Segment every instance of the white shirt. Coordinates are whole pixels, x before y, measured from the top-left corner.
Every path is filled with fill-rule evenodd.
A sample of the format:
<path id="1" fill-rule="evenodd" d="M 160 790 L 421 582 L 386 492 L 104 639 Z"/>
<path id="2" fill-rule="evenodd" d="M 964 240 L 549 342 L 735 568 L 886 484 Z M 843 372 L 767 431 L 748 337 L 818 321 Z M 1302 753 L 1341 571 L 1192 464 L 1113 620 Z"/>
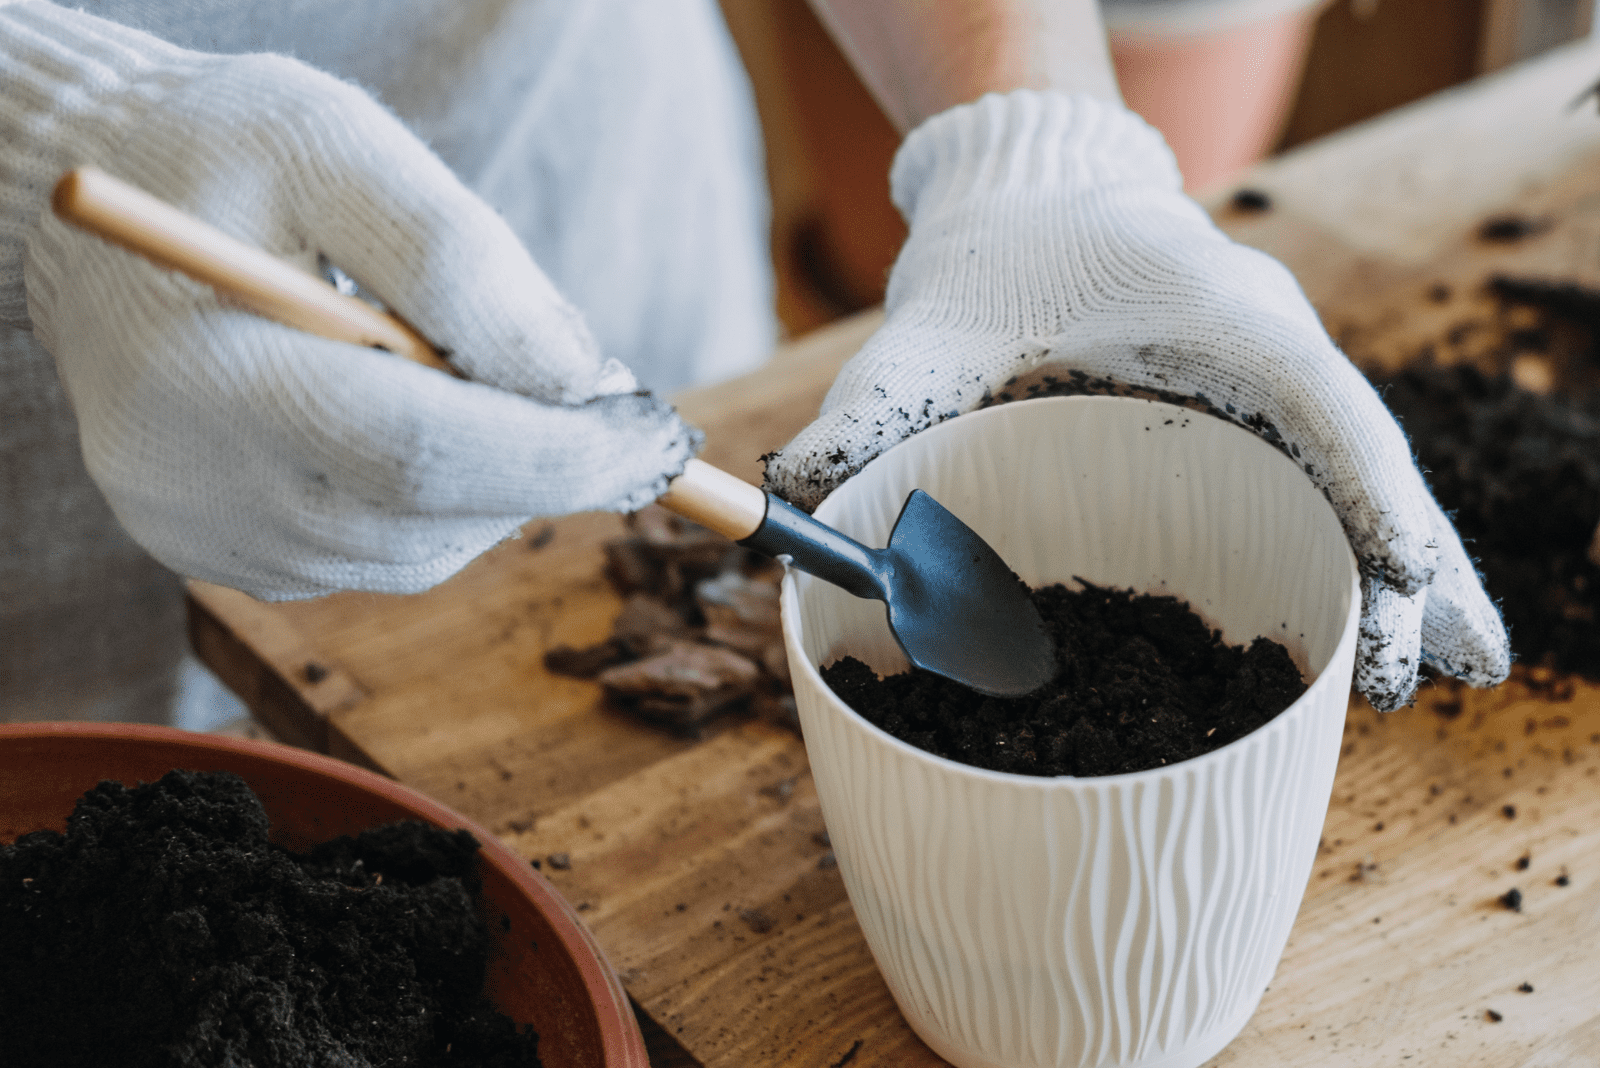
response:
<path id="1" fill-rule="evenodd" d="M 661 392 L 736 375 L 766 358 L 776 335 L 758 127 L 748 85 L 714 0 L 75 0 L 80 9 L 202 52 L 283 52 L 359 84 L 392 109 L 509 222 L 559 289 L 583 312 L 604 353 L 629 363 L 644 384 Z M 14 315 L 12 326 L 0 325 L 0 719 L 171 719 L 185 642 L 181 583 L 123 533 L 82 466 L 74 419 L 49 358 Z M 20 245 L 0 235 L 0 274 L 20 279 Z"/>
<path id="2" fill-rule="evenodd" d="M 759 131 L 748 82 L 714 0 L 81 0 L 73 6 L 193 50 L 222 53 L 268 51 L 288 54 L 362 86 L 397 113 L 465 182 L 505 216 L 558 288 L 583 312 L 605 355 L 623 359 L 647 387 L 666 392 L 748 371 L 768 355 L 776 336 Z"/>

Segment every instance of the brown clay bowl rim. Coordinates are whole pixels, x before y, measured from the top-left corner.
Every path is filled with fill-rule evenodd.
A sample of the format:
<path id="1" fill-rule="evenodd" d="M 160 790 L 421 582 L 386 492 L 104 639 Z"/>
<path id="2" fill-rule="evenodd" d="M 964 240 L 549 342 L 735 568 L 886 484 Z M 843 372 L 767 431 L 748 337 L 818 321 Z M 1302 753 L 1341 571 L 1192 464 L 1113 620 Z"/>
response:
<path id="1" fill-rule="evenodd" d="M 420 792 L 380 774 L 339 759 L 280 743 L 199 733 L 157 725 L 84 722 L 0 723 L 0 744 L 9 739 L 35 740 L 91 738 L 139 743 L 147 740 L 212 753 L 236 753 L 287 765 L 329 777 L 367 791 L 446 829 L 464 828 L 479 840 L 484 861 L 501 871 L 536 904 L 575 963 L 597 1015 L 605 1065 L 617 1068 L 648 1068 L 648 1058 L 639 1026 L 622 983 L 578 914 L 543 876 L 476 822 Z"/>

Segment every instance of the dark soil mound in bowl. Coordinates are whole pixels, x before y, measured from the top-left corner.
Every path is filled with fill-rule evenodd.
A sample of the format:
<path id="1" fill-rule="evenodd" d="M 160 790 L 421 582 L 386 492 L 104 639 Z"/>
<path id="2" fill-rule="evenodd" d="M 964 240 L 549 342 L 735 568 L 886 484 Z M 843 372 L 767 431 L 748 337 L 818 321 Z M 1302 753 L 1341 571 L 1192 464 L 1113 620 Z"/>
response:
<path id="1" fill-rule="evenodd" d="M 1061 665 L 1055 680 L 1041 692 L 1021 699 L 988 698 L 957 683 L 921 670 L 880 678 L 860 661 L 847 657 L 822 669 L 822 678 L 841 700 L 884 731 L 939 756 L 991 770 L 1041 776 L 1095 776 L 1140 771 L 1190 759 L 1230 743 L 1270 721 L 1302 695 L 1307 687 L 1284 646 L 1261 637 L 1246 647 L 1228 645 L 1178 598 L 1097 587 L 1081 581 L 1078 591 L 1059 584 L 1034 590 L 1034 600 L 1055 640 Z"/>
<path id="2" fill-rule="evenodd" d="M 519 1031 L 482 996 L 490 940 L 477 904 L 476 841 L 467 831 L 448 832 L 424 823 L 393 823 L 298 854 L 267 842 L 268 818 L 246 782 L 228 772 L 174 772 L 132 789 L 105 781 L 80 798 L 64 833 L 38 831 L 0 848 L 0 1063 L 10 1068 L 100 1066 L 135 1068 L 357 1066 L 537 1066 L 537 1035 Z"/>

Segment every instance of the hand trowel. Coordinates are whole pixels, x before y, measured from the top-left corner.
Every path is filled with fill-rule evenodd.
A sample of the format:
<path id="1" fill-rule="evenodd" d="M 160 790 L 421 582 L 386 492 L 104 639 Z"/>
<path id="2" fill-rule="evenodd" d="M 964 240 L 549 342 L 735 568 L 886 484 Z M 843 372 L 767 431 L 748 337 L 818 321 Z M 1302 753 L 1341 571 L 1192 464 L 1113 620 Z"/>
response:
<path id="1" fill-rule="evenodd" d="M 1039 689 L 1053 677 L 1056 664 L 1052 643 L 1026 589 L 995 551 L 963 522 L 922 490 L 914 490 L 905 502 L 884 549 L 872 549 L 827 526 L 792 505 L 702 461 L 691 459 L 658 503 L 767 556 L 788 557 L 793 566 L 859 596 L 885 602 L 889 627 L 910 663 L 995 697 L 1020 697 Z M 308 274 L 92 167 L 69 171 L 56 186 L 52 202 L 56 215 L 106 240 L 213 287 L 221 295 L 279 323 L 335 340 L 379 348 L 448 373 L 457 373 L 427 340 L 399 319 Z"/>

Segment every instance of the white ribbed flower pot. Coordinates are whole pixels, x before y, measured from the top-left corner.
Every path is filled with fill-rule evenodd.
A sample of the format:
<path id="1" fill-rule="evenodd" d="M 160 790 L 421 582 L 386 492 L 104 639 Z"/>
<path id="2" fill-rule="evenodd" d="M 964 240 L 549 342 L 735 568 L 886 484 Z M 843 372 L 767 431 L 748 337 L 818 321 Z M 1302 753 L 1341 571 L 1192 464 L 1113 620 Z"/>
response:
<path id="1" fill-rule="evenodd" d="M 1276 968 L 1308 879 L 1331 790 L 1351 679 L 1360 604 L 1356 565 L 1333 510 L 1292 461 L 1248 431 L 1186 409 L 1136 399 L 1072 397 L 1010 403 L 940 424 L 891 450 L 825 500 L 816 516 L 869 545 L 883 545 L 908 491 L 921 487 L 966 521 L 1032 586 L 1080 576 L 1093 583 L 1180 596 L 1235 645 L 1265 634 L 1285 644 L 1312 685 L 1303 697 L 1268 725 L 1212 754 L 1158 770 L 1096 778 L 1040 778 L 990 772 L 930 755 L 882 732 L 844 706 L 822 683 L 816 667 L 848 653 L 885 673 L 905 668 L 877 601 L 864 601 L 792 569 L 783 581 L 783 620 L 803 730 L 826 822 L 854 910 L 889 987 L 910 1024 L 935 1052 L 962 1068 L 1185 1068 L 1205 1062 L 1243 1029 Z"/>

